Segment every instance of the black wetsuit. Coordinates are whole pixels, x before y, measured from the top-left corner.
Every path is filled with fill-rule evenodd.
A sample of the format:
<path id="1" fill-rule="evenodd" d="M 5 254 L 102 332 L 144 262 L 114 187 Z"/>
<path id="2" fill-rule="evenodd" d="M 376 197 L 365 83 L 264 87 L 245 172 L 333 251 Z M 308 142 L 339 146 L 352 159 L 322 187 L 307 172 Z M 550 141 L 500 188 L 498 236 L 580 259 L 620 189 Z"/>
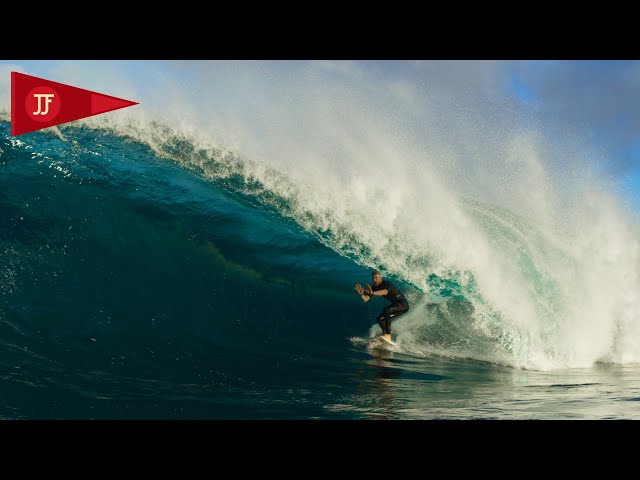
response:
<path id="1" fill-rule="evenodd" d="M 391 319 L 405 313 L 410 309 L 407 301 L 403 294 L 389 281 L 383 280 L 380 285 L 372 287 L 373 291 L 382 290 L 386 289 L 389 292 L 383 297 L 391 303 L 391 305 L 386 306 L 380 314 L 376 317 L 377 322 L 383 330 L 383 334 L 391 334 Z"/>

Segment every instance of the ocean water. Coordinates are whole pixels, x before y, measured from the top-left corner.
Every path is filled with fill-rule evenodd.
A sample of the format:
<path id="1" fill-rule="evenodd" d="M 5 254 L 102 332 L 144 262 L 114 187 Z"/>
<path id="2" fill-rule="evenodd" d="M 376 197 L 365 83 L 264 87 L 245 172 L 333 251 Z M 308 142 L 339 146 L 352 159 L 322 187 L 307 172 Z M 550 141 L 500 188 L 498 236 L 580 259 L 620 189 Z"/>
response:
<path id="1" fill-rule="evenodd" d="M 0 122 L 0 419 L 430 419 L 439 418 L 528 419 L 640 418 L 640 374 L 637 233 L 636 226 L 603 201 L 608 223 L 597 222 L 581 244 L 568 230 L 544 230 L 505 208 L 470 200 L 459 201 L 457 211 L 447 210 L 448 223 L 427 222 L 428 229 L 393 219 L 391 233 L 384 222 L 374 228 L 316 200 L 323 192 L 296 190 L 295 180 L 229 152 L 200 146 L 165 126 L 149 126 L 145 137 L 84 124 L 10 138 L 10 124 Z M 369 281 L 371 267 L 381 268 L 408 296 L 412 310 L 392 323 L 399 347 L 373 350 L 368 342 L 379 330 L 374 320 L 385 301 L 360 302 L 352 285 Z"/>

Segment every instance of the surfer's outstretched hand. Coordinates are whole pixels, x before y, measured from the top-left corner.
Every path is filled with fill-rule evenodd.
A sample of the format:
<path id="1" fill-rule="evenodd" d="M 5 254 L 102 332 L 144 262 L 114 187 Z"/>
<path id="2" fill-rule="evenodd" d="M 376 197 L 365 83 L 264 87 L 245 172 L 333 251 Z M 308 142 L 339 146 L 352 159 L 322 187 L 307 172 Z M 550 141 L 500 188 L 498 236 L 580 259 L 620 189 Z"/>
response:
<path id="1" fill-rule="evenodd" d="M 356 290 L 359 295 L 363 295 L 364 291 L 364 289 L 360 284 L 356 284 L 354 288 Z"/>
<path id="2" fill-rule="evenodd" d="M 371 286 L 368 283 L 366 286 L 366 291 L 368 295 L 373 295 L 373 291 Z"/>

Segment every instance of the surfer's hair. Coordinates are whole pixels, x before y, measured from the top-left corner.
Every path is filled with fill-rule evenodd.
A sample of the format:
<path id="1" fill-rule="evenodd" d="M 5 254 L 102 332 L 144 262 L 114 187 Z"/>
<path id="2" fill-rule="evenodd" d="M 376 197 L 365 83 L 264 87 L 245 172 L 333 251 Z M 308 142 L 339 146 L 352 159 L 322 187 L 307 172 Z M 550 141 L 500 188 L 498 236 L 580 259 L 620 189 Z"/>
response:
<path id="1" fill-rule="evenodd" d="M 372 277 L 376 275 L 378 275 L 382 276 L 381 272 L 378 270 L 373 270 L 372 273 Z"/>

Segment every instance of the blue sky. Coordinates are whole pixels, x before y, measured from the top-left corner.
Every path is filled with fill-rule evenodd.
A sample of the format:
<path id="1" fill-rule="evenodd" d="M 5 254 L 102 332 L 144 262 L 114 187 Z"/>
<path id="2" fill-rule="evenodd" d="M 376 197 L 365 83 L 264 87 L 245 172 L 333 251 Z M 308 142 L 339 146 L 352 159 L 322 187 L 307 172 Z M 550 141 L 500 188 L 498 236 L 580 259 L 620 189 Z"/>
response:
<path id="1" fill-rule="evenodd" d="M 420 89 L 425 95 L 437 98 L 443 92 L 442 85 L 451 86 L 446 94 L 470 104 L 476 98 L 483 97 L 484 104 L 512 108 L 512 101 L 516 102 L 525 122 L 538 125 L 549 138 L 560 143 L 578 132 L 590 141 L 600 171 L 613 180 L 622 196 L 640 213 L 640 61 L 582 61 L 420 62 L 369 61 L 365 62 L 323 62 L 337 76 L 350 76 L 362 84 L 375 80 L 394 82 L 401 80 Z M 308 63 L 304 62 L 254 62 L 132 61 L 119 62 L 91 61 L 33 61 L 7 60 L 0 63 L 17 65 L 26 73 L 65 82 L 77 77 L 81 87 L 136 100 L 148 105 L 163 97 L 157 93 L 168 87 L 181 91 L 174 108 L 180 109 L 180 99 L 195 97 L 205 91 L 233 92 L 228 87 L 233 80 L 215 73 L 218 66 L 241 75 L 243 71 L 259 71 L 265 78 L 274 75 L 288 78 Z M 219 105 L 226 103 L 231 110 L 235 102 L 247 101 L 242 89 L 236 89 L 235 94 L 219 95 Z"/>
<path id="2" fill-rule="evenodd" d="M 636 211 L 640 213 L 640 61 L 555 61 L 551 62 L 530 62 L 526 74 L 521 67 L 512 71 L 510 89 L 514 96 L 525 106 L 534 110 L 545 119 L 549 127 L 578 126 L 586 131 L 595 150 L 600 153 L 599 164 L 603 173 L 612 176 L 619 188 L 619 192 Z"/>

